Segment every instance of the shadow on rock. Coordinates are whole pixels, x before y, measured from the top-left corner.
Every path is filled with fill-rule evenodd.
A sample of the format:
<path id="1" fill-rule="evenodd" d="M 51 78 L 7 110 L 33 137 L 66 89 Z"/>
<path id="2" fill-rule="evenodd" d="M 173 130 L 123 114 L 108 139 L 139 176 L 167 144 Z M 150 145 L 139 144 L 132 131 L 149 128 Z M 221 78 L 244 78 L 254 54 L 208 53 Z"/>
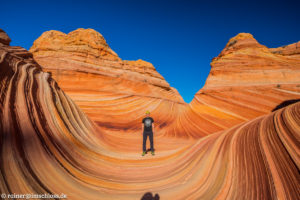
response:
<path id="1" fill-rule="evenodd" d="M 151 152 L 151 149 L 150 148 L 146 150 L 146 154 L 149 152 Z M 154 149 L 153 149 L 154 151 L 156 150 Z"/>
<path id="2" fill-rule="evenodd" d="M 145 193 L 141 199 L 142 200 L 159 200 L 160 198 L 158 194 L 156 194 L 153 196 L 151 192 L 146 192 L 148 193 Z"/>
<path id="3" fill-rule="evenodd" d="M 275 107 L 272 111 L 273 112 L 280 109 L 292 104 L 293 104 L 300 101 L 300 99 L 290 99 L 292 100 L 288 100 L 284 101 Z"/>

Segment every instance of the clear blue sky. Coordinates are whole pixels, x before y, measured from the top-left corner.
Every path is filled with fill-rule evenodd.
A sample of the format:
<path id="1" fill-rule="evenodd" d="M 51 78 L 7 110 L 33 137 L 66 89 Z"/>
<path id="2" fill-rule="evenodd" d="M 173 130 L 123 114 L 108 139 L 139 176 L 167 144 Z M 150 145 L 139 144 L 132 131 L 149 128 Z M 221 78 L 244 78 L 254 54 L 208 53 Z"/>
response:
<path id="1" fill-rule="evenodd" d="M 279 1 L 231 1 L 155 0 L 102 0 L 67 1 L 61 0 L 41 1 L 21 1 L 8 0 L 1 2 L 0 21 L 0 27 L 8 33 L 12 40 L 11 45 L 23 46 L 28 50 L 34 41 L 46 30 L 57 30 L 67 33 L 78 28 L 93 28 L 102 34 L 110 46 L 122 59 L 131 60 L 141 59 L 151 62 L 170 84 L 178 90 L 186 102 L 190 102 L 195 94 L 204 84 L 210 69 L 211 59 L 219 54 L 230 38 L 241 32 L 250 32 L 261 43 L 269 47 L 276 47 L 300 41 L 300 1 L 283 0 Z"/>

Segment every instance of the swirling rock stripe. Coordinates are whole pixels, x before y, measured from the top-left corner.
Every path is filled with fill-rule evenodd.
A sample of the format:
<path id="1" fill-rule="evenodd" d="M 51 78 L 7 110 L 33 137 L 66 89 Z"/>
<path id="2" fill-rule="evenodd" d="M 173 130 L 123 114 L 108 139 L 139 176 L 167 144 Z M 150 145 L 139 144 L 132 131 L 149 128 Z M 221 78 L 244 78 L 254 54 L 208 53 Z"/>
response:
<path id="1" fill-rule="evenodd" d="M 271 112 L 276 106 L 284 101 L 292 99 L 300 99 L 300 78 L 299 64 L 300 56 L 297 46 L 299 42 L 283 47 L 272 49 L 258 43 L 250 33 L 241 33 L 230 39 L 226 46 L 218 56 L 211 61 L 211 70 L 204 86 L 195 96 L 192 102 L 188 104 L 184 102 L 177 90 L 169 85 L 165 79 L 158 73 L 152 64 L 142 60 L 132 61 L 124 61 L 110 48 L 101 34 L 92 29 L 84 29 L 80 28 L 67 34 L 57 31 L 48 31 L 42 34 L 34 43 L 30 50 L 33 54 L 36 61 L 42 66 L 45 71 L 50 72 L 59 85 L 88 116 L 104 130 L 115 133 L 112 137 L 117 137 L 120 133 L 137 134 L 141 132 L 141 121 L 146 110 L 150 110 L 151 114 L 155 119 L 157 135 L 186 138 L 200 138 L 216 132 L 225 130 L 233 126 Z"/>
<path id="2" fill-rule="evenodd" d="M 143 194 L 149 191 L 159 194 L 162 199 L 297 199 L 300 195 L 299 187 L 300 181 L 299 173 L 300 109 L 300 102 L 296 103 L 267 115 L 240 124 L 225 131 L 221 131 L 196 140 L 184 140 L 178 137 L 173 138 L 162 136 L 156 141 L 157 147 L 157 155 L 153 157 L 147 156 L 143 158 L 131 150 L 140 148 L 139 135 L 132 135 L 125 145 L 131 147 L 118 153 L 103 140 L 111 138 L 96 127 L 62 90 L 57 85 L 55 81 L 46 73 L 42 72 L 39 66 L 11 53 L 1 51 L 0 96 L 1 160 L 0 164 L 1 175 L 0 190 L 4 193 L 40 193 L 67 194 L 69 199 L 140 199 Z"/>

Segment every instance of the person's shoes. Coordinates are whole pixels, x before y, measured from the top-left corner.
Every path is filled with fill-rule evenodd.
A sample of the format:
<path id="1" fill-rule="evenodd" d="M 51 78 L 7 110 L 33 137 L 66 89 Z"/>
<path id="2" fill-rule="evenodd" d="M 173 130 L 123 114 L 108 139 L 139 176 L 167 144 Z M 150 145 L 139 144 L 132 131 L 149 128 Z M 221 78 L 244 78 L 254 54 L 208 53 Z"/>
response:
<path id="1" fill-rule="evenodd" d="M 142 154 L 143 157 L 146 153 L 145 150 Z"/>
<path id="2" fill-rule="evenodd" d="M 153 150 L 151 153 L 154 157 L 155 154 Z"/>

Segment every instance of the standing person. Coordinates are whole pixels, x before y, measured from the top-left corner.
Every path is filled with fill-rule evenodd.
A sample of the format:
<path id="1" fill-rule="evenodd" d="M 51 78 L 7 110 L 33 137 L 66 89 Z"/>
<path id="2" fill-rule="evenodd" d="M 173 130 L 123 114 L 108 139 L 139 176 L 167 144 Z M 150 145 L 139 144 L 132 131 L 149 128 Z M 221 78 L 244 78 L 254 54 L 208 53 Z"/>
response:
<path id="1" fill-rule="evenodd" d="M 142 155 L 143 157 L 146 153 L 146 144 L 147 138 L 149 135 L 151 150 L 151 154 L 154 155 L 155 155 L 154 151 L 153 142 L 153 136 L 154 126 L 154 122 L 153 118 L 150 117 L 150 112 L 147 110 L 145 114 L 146 114 L 146 117 L 142 120 L 143 138 L 143 151 Z"/>

